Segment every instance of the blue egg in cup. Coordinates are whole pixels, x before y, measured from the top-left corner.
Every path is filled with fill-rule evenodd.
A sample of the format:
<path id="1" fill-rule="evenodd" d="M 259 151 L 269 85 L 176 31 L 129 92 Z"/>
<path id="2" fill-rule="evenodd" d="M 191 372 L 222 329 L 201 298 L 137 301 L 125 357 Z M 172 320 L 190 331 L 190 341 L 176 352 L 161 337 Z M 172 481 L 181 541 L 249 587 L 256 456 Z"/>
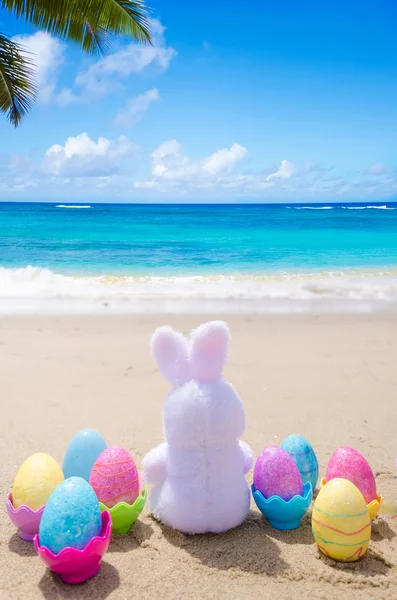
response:
<path id="1" fill-rule="evenodd" d="M 319 467 L 316 455 L 311 445 L 303 436 L 297 434 L 289 435 L 280 446 L 288 452 L 295 462 L 301 475 L 303 483 L 310 482 L 314 490 L 318 482 L 319 474 Z"/>
<path id="2" fill-rule="evenodd" d="M 310 482 L 303 483 L 298 469 L 293 459 L 284 449 L 276 446 L 271 446 L 264 449 L 256 461 L 254 471 L 254 481 L 251 487 L 253 497 L 257 506 L 272 527 L 281 530 L 292 530 L 298 528 L 312 501 L 313 489 Z"/>
<path id="3" fill-rule="evenodd" d="M 87 481 L 79 477 L 71 477 L 62 482 L 52 493 L 45 507 L 40 524 L 39 534 L 35 536 L 34 544 L 38 553 L 49 568 L 60 575 L 64 582 L 73 584 L 82 582 L 94 576 L 99 571 L 101 558 L 109 546 L 112 530 L 112 524 L 110 514 L 106 511 L 101 514 L 99 503 L 95 493 Z"/>
<path id="4" fill-rule="evenodd" d="M 107 448 L 107 444 L 100 433 L 92 429 L 85 429 L 80 431 L 73 437 L 68 446 L 65 454 L 62 468 L 65 479 L 72 477 L 81 477 L 88 482 L 93 465 L 101 453 Z"/>

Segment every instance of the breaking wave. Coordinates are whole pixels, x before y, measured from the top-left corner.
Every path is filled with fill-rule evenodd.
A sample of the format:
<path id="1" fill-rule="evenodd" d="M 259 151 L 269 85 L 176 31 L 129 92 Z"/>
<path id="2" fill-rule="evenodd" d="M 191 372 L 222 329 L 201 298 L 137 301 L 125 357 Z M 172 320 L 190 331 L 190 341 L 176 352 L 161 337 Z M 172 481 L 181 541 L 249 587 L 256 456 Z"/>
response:
<path id="1" fill-rule="evenodd" d="M 336 207 L 328 206 L 315 207 L 313 206 L 302 206 L 304 207 L 299 206 L 295 206 L 294 209 L 299 210 L 332 210 Z"/>
<path id="2" fill-rule="evenodd" d="M 344 206 L 340 207 L 343 209 L 352 210 L 366 210 L 370 209 L 379 210 L 395 210 L 395 207 L 387 207 L 386 205 L 378 206 L 374 205 L 371 205 L 367 206 Z"/>
<path id="3" fill-rule="evenodd" d="M 296 210 L 335 210 L 339 209 L 352 210 L 367 210 L 371 209 L 376 210 L 396 210 L 396 207 L 388 207 L 387 205 L 383 205 L 379 206 L 380 205 L 356 206 L 344 206 L 337 205 L 333 206 L 287 206 L 287 208 L 293 208 Z"/>
<path id="4" fill-rule="evenodd" d="M 89 205 L 67 205 L 59 204 L 61 205 L 57 205 L 56 208 L 60 208 L 75 209 L 88 209 L 93 208 Z"/>
<path id="5" fill-rule="evenodd" d="M 79 276 L 56 273 L 46 268 L 28 266 L 24 268 L 10 269 L 0 268 L 0 310 L 2 314 L 15 313 L 22 309 L 26 312 L 91 313 L 106 309 L 116 312 L 147 312 L 150 308 L 150 302 L 154 302 L 158 310 L 169 312 L 189 312 L 194 305 L 201 313 L 222 307 L 223 311 L 234 310 L 241 312 L 269 312 L 271 307 L 278 310 L 285 306 L 287 312 L 295 312 L 299 306 L 309 308 L 320 301 L 348 303 L 352 311 L 359 311 L 363 301 L 370 304 L 376 302 L 397 304 L 397 269 L 314 272 L 284 272 L 253 275 L 181 276 L 176 277 L 101 275 Z"/>

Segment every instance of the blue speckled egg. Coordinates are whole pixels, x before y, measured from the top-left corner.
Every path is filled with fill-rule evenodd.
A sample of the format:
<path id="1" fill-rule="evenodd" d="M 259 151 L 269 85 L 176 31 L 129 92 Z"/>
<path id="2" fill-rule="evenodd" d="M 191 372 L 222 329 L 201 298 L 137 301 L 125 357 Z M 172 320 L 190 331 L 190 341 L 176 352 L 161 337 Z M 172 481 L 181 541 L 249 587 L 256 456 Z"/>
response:
<path id="1" fill-rule="evenodd" d="M 313 488 L 314 489 L 318 481 L 319 473 L 319 468 L 317 458 L 311 445 L 304 437 L 296 434 L 292 434 L 283 441 L 281 447 L 288 452 L 295 462 L 301 475 L 303 483 L 310 482 Z"/>
<path id="2" fill-rule="evenodd" d="M 61 483 L 53 492 L 48 500 L 41 519 L 39 531 L 40 545 L 49 548 L 55 555 L 66 547 L 83 549 L 91 539 L 101 534 L 101 514 L 98 500 L 95 493 L 91 487 L 84 479 L 77 477 L 72 477 Z"/>
<path id="3" fill-rule="evenodd" d="M 90 475 L 93 465 L 100 454 L 108 447 L 103 437 L 97 431 L 90 429 L 86 429 L 77 433 L 70 442 L 65 455 L 63 465 L 63 470 L 65 478 L 76 477 L 81 477 L 88 482 Z"/>

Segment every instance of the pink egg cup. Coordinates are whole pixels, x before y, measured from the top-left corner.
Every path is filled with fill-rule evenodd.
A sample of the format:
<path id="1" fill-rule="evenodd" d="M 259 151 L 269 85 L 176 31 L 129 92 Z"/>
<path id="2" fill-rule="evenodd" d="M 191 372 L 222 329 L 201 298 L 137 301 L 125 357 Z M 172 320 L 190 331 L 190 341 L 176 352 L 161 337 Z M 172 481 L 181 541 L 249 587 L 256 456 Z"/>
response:
<path id="1" fill-rule="evenodd" d="M 14 508 L 12 500 L 12 494 L 10 491 L 7 496 L 6 505 L 7 511 L 11 521 L 19 531 L 19 536 L 23 541 L 33 542 L 34 537 L 38 532 L 41 519 L 45 506 L 41 507 L 39 510 L 35 511 L 25 505 L 23 505 L 17 508 Z"/>
<path id="2" fill-rule="evenodd" d="M 102 518 L 102 527 L 101 534 L 92 538 L 88 543 L 83 550 L 67 547 L 57 554 L 52 553 L 46 546 L 40 546 L 39 534 L 36 534 L 34 538 L 34 545 L 37 552 L 48 568 L 59 575 L 63 581 L 68 584 L 79 584 L 95 576 L 100 569 L 101 560 L 108 548 L 111 539 L 112 531 L 112 521 L 108 511 L 104 511 L 101 516 Z"/>

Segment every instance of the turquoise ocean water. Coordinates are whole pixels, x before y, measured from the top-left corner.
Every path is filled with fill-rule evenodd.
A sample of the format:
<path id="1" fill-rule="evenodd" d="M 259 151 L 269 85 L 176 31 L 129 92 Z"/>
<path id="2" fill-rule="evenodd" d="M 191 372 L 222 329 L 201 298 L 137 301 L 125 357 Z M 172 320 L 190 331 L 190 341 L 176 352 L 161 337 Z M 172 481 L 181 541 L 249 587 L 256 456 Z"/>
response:
<path id="1" fill-rule="evenodd" d="M 258 306 L 269 300 L 278 301 L 326 298 L 393 301 L 397 296 L 397 203 L 384 202 L 360 204 L 296 205 L 134 205 L 94 204 L 90 205 L 11 203 L 0 203 L 0 301 L 9 308 L 11 300 L 38 305 L 46 300 L 69 303 L 80 300 L 80 304 L 91 302 L 120 303 L 126 308 L 129 302 L 158 297 L 188 301 L 192 299 L 248 301 L 255 300 Z"/>

